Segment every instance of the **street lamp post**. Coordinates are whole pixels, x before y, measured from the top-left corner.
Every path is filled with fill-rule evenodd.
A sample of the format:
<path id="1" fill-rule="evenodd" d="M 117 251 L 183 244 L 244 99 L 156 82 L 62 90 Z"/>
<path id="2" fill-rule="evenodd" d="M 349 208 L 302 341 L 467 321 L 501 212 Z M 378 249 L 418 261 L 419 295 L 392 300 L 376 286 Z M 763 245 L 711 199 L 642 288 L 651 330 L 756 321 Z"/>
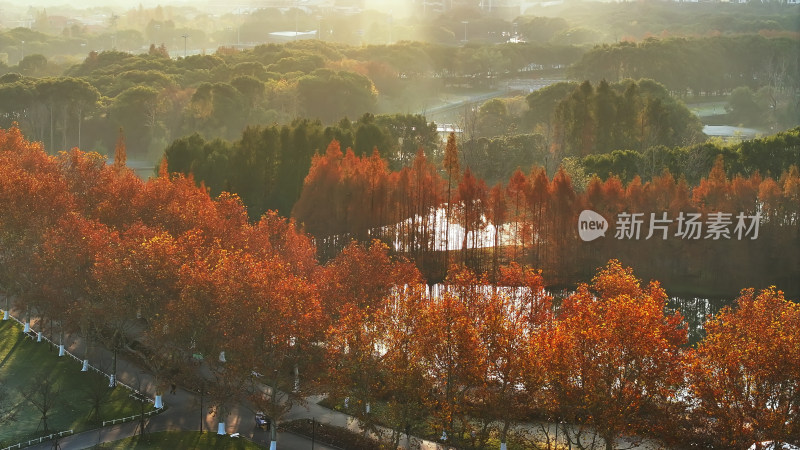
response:
<path id="1" fill-rule="evenodd" d="M 187 54 L 187 40 L 189 36 L 188 34 L 184 34 L 180 36 L 184 38 L 184 58 L 186 58 Z"/>
<path id="2" fill-rule="evenodd" d="M 463 40 L 466 44 L 467 40 L 467 24 L 470 22 L 466 21 L 462 21 L 462 22 L 464 25 L 464 38 Z"/>

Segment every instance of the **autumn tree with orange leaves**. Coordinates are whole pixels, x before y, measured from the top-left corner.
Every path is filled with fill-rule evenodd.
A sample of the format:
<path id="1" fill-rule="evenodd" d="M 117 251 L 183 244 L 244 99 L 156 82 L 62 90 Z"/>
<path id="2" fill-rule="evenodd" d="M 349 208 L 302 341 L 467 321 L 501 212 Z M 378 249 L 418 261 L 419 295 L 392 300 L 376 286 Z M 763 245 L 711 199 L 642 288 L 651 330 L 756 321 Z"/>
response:
<path id="1" fill-rule="evenodd" d="M 105 309 L 104 298 L 98 296 L 98 285 L 93 270 L 100 256 L 106 254 L 116 246 L 118 239 L 115 233 L 100 223 L 77 214 L 66 214 L 57 224 L 43 232 L 42 243 L 36 253 L 24 279 L 29 282 L 27 290 L 18 297 L 18 304 L 29 308 L 45 321 L 49 321 L 51 334 L 63 345 L 64 333 L 78 331 L 90 342 L 96 338 L 104 338 L 98 333 L 107 326 L 103 314 L 112 312 Z"/>
<path id="2" fill-rule="evenodd" d="M 19 295 L 25 287 L 26 272 L 31 265 L 35 249 L 41 244 L 42 234 L 50 227 L 56 224 L 73 206 L 74 199 L 68 192 L 64 178 L 59 176 L 57 161 L 45 154 L 40 144 L 26 141 L 17 127 L 6 130 L 0 129 L 0 212 L 0 290 L 7 297 Z"/>
<path id="3" fill-rule="evenodd" d="M 381 378 L 379 361 L 385 335 L 383 327 L 384 302 L 391 294 L 395 286 L 401 286 L 406 283 L 419 282 L 419 276 L 412 264 L 402 261 L 392 261 L 387 254 L 387 246 L 375 240 L 370 247 L 366 248 L 355 242 L 350 245 L 336 258 L 320 270 L 318 285 L 323 301 L 324 323 L 329 324 L 325 338 L 327 344 L 327 386 L 338 399 L 348 398 L 348 412 L 359 418 L 365 428 L 371 428 L 375 425 L 370 410 L 377 400 Z"/>
<path id="4" fill-rule="evenodd" d="M 544 290 L 544 281 L 540 271 L 522 268 L 514 262 L 509 266 L 501 268 L 497 286 L 484 299 L 479 326 L 479 338 L 488 363 L 483 385 L 477 392 L 477 411 L 482 423 L 478 436 L 482 438 L 479 444 L 484 445 L 491 431 L 497 435 L 501 443 L 501 449 L 505 449 L 513 425 L 525 422 L 531 412 L 542 409 L 546 380 L 542 355 L 546 354 L 543 344 L 545 336 L 552 331 L 553 321 L 552 297 Z"/>
<path id="5" fill-rule="evenodd" d="M 480 261 L 479 252 L 483 245 L 479 238 L 480 234 L 485 228 L 487 224 L 486 219 L 488 212 L 488 190 L 484 182 L 474 176 L 468 167 L 462 175 L 457 187 L 457 191 L 454 200 L 454 217 L 462 228 L 462 240 L 461 244 L 462 262 L 475 270 L 480 271 Z"/>
<path id="6" fill-rule="evenodd" d="M 697 355 L 691 366 L 691 389 L 698 402 L 698 409 L 693 413 L 695 433 L 703 438 L 702 442 L 733 448 L 745 448 L 754 443 L 767 441 L 797 444 L 800 440 L 800 342 L 800 305 L 784 298 L 783 292 L 771 287 L 757 292 L 752 289 L 743 290 L 734 306 L 726 308 L 704 325 L 708 336 L 698 345 Z"/>
<path id="7" fill-rule="evenodd" d="M 204 368 L 207 375 L 192 371 L 183 383 L 201 391 L 201 396 L 208 392 L 208 405 L 223 428 L 232 406 L 244 398 L 246 385 L 253 369 L 246 370 L 239 363 L 249 350 L 238 345 L 240 341 L 232 338 L 245 330 L 230 326 L 234 321 L 238 324 L 242 317 L 231 317 L 238 309 L 238 303 L 256 294 L 251 270 L 251 257 L 241 251 L 229 251 L 218 246 L 199 246 L 180 268 L 178 276 L 179 296 L 168 301 L 158 318 L 153 321 L 153 332 L 172 344 L 185 361 L 193 361 Z M 197 233 L 187 237 L 199 242 L 204 238 Z"/>
<path id="8" fill-rule="evenodd" d="M 474 390 L 481 387 L 488 365 L 487 357 L 480 344 L 478 324 L 481 319 L 482 287 L 486 288 L 486 280 L 463 266 L 452 266 L 442 292 L 432 296 L 423 308 L 424 326 L 418 342 L 420 357 L 424 368 L 426 385 L 430 391 L 427 399 L 431 413 L 431 425 L 448 445 L 464 445 L 474 429 L 470 418 L 474 412 L 470 397 Z"/>
<path id="9" fill-rule="evenodd" d="M 398 448 L 402 434 L 411 435 L 418 435 L 425 430 L 425 426 L 430 415 L 429 386 L 426 382 L 426 370 L 421 357 L 421 349 L 419 338 L 423 335 L 426 324 L 424 314 L 425 306 L 428 302 L 427 285 L 420 283 L 411 283 L 404 286 L 397 286 L 385 300 L 381 315 L 381 330 L 385 333 L 382 341 L 384 353 L 378 362 L 380 371 L 383 375 L 377 393 L 379 397 L 385 404 L 383 420 L 392 430 L 387 440 L 393 448 Z"/>
<path id="10" fill-rule="evenodd" d="M 795 166 L 778 177 L 728 174 L 721 159 L 695 188 L 666 172 L 650 181 L 593 178 L 581 193 L 563 168 L 550 179 L 543 169 L 516 173 L 507 185 L 488 190 L 467 170 L 461 179 L 455 138 L 450 140 L 448 165 L 438 171 L 420 151 L 411 166 L 392 173 L 375 152 L 368 158 L 335 148 L 315 159 L 308 181 L 303 220 L 287 220 L 271 212 L 253 222 L 237 195 L 224 192 L 214 199 L 189 176 L 170 174 L 164 163 L 158 177 L 143 182 L 120 164 L 111 167 L 100 155 L 73 150 L 52 157 L 13 128 L 0 133 L 0 292 L 52 326 L 44 332 L 79 331 L 84 337 L 101 336 L 111 350 L 137 351 L 162 384 L 170 377 L 184 376 L 182 385 L 195 388 L 223 420 L 235 402 L 248 399 L 278 424 L 289 407 L 311 393 L 327 392 L 335 401 L 349 398 L 350 411 L 369 429 L 392 426 L 385 443 L 396 448 L 402 434 L 426 433 L 460 448 L 483 448 L 494 438 L 511 445 L 517 426 L 539 418 L 569 424 L 562 428 L 574 445 L 598 444 L 606 449 L 650 437 L 665 445 L 684 442 L 742 447 L 765 441 L 797 443 L 800 311 L 776 288 L 742 291 L 738 303 L 710 320 L 695 352 L 686 346 L 687 334 L 682 316 L 666 312 L 667 294 L 656 281 L 644 286 L 625 265 L 612 258 L 588 283 L 556 302 L 547 293 L 548 283 L 567 287 L 612 257 L 623 257 L 641 273 L 663 273 L 671 283 L 698 280 L 720 290 L 761 280 L 775 280 L 797 291 L 798 261 L 800 173 Z M 666 214 L 726 212 L 760 216 L 759 238 L 681 241 L 675 222 L 664 229 L 669 239 L 622 240 L 608 236 L 596 246 L 576 241 L 575 219 L 581 208 L 593 208 L 610 220 L 621 211 Z M 446 249 L 434 246 L 436 233 L 457 216 L 465 227 L 470 266 L 444 266 Z M 470 240 L 487 220 L 512 241 L 504 252 L 493 252 L 491 266 Z M 316 255 L 321 236 L 335 249 L 321 266 Z M 202 377 L 188 361 L 195 361 L 210 377 Z M 415 258 L 427 279 L 404 257 Z M 272 394 L 264 395 L 258 385 L 270 385 Z M 302 230 L 302 224 L 315 231 L 316 239 Z M 501 267 L 501 254 L 513 261 Z M 134 338 L 144 345 L 130 350 Z M 549 440 L 545 445 L 571 444 Z"/>
<path id="11" fill-rule="evenodd" d="M 616 448 L 622 436 L 647 436 L 663 424 L 664 411 L 671 402 L 677 402 L 684 376 L 683 351 L 688 336 L 679 313 L 665 314 L 667 295 L 656 281 L 643 287 L 630 269 L 613 260 L 598 272 L 590 285 L 581 284 L 575 293 L 564 300 L 559 311 L 555 330 L 548 338 L 547 370 L 553 395 L 553 407 L 561 419 L 572 425 L 564 429 L 572 443 L 592 441 L 608 450 Z M 594 433 L 600 440 L 592 438 Z"/>
<path id="12" fill-rule="evenodd" d="M 446 208 L 445 218 L 446 222 L 444 243 L 445 247 L 445 267 L 449 268 L 450 264 L 449 240 L 450 238 L 450 226 L 452 221 L 453 201 L 455 197 L 453 190 L 457 187 L 460 176 L 460 168 L 458 150 L 455 133 L 451 132 L 448 136 L 444 152 L 443 167 L 446 175 L 447 183 L 445 202 Z"/>
<path id="13" fill-rule="evenodd" d="M 494 226 L 492 253 L 491 273 L 493 281 L 497 279 L 499 267 L 499 258 L 501 250 L 501 244 L 503 235 L 502 230 L 507 220 L 508 214 L 508 204 L 503 185 L 499 183 L 489 190 L 488 203 L 488 221 Z"/>
<path id="14" fill-rule="evenodd" d="M 438 222 L 437 211 L 443 199 L 443 182 L 434 165 L 429 162 L 423 150 L 420 148 L 410 166 L 392 174 L 390 182 L 393 188 L 391 195 L 395 234 L 401 250 L 413 256 L 419 268 L 426 274 L 436 273 L 439 277 L 444 270 L 440 270 L 442 258 L 436 256 L 436 239 Z"/>

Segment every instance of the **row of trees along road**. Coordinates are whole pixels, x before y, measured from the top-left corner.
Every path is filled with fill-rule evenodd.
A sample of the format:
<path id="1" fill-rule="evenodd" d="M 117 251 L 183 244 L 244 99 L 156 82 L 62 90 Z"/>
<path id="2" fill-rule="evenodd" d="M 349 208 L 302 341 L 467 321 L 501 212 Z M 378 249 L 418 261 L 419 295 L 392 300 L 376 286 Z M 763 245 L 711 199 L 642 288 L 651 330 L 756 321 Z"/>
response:
<path id="1" fill-rule="evenodd" d="M 432 295 L 416 268 L 404 259 L 390 259 L 387 247 L 375 241 L 368 246 L 353 243 L 324 266 L 316 262 L 311 238 L 299 232 L 292 222 L 270 213 L 251 224 L 238 197 L 225 193 L 214 200 L 188 178 L 163 172 L 145 183 L 124 168 L 124 141 L 118 144 L 114 166 L 79 150 L 50 157 L 14 128 L 0 131 L 0 288 L 27 314 L 121 350 L 139 340 L 138 351 L 163 388 L 173 378 L 204 393 L 220 421 L 225 421 L 230 405 L 248 398 L 274 422 L 280 421 L 287 403 L 314 392 L 326 392 L 356 418 L 365 430 L 382 423 L 396 430 L 383 438 L 395 447 L 401 433 L 431 433 L 460 448 L 488 448 L 490 438 L 532 446 L 533 438 L 553 449 L 583 436 L 608 449 L 645 437 L 668 445 L 687 444 L 745 447 L 759 441 L 798 442 L 798 400 L 793 388 L 800 379 L 800 309 L 777 289 L 743 290 L 735 306 L 724 310 L 707 325 L 707 337 L 695 348 L 686 346 L 686 329 L 680 314 L 665 311 L 666 293 L 656 281 L 644 286 L 629 269 L 612 259 L 591 280 L 557 302 L 547 294 L 542 273 L 513 263 L 499 268 L 495 284 L 461 265 L 451 266 L 444 286 Z M 253 390 L 253 370 L 263 375 L 257 379 L 280 389 L 269 396 Z M 190 361 L 200 357 L 211 375 L 199 379 Z M 555 426 L 535 426 L 542 420 L 563 425 Z"/>

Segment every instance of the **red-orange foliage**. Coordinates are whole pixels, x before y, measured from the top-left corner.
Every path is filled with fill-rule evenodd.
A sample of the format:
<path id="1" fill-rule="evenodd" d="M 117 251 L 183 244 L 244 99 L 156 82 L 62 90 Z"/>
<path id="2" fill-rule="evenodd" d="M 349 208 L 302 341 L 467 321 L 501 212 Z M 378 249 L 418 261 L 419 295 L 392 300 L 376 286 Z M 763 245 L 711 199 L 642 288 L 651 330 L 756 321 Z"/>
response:
<path id="1" fill-rule="evenodd" d="M 542 266 L 548 267 L 553 273 L 552 277 L 557 279 L 552 281 L 562 282 L 572 278 L 575 264 L 573 259 L 575 255 L 574 247 L 578 244 L 575 239 L 577 218 L 580 211 L 579 199 L 573 187 L 570 177 L 562 167 L 557 171 L 552 180 L 549 189 L 548 217 L 549 221 L 547 239 L 554 247 L 547 256 L 547 264 Z"/>
<path id="2" fill-rule="evenodd" d="M 143 183 L 132 171 L 122 166 L 108 166 L 105 157 L 96 153 L 86 153 L 74 148 L 69 152 L 61 152 L 57 158 L 61 174 L 67 184 L 66 189 L 71 192 L 75 200 L 75 207 L 83 215 L 97 220 L 109 226 L 119 229 L 129 226 L 137 219 L 137 212 L 134 207 L 136 197 L 141 194 Z"/>
<path id="3" fill-rule="evenodd" d="M 430 393 L 427 399 L 432 416 L 431 421 L 437 433 L 443 431 L 458 444 L 461 434 L 472 427 L 468 419 L 470 410 L 469 403 L 469 396 L 482 386 L 487 367 L 487 356 L 482 350 L 476 321 L 478 308 L 472 301 L 477 299 L 476 295 L 459 296 L 448 291 L 437 297 L 432 298 L 423 308 L 424 325 L 418 338 L 419 352 Z M 478 291 L 467 290 L 471 295 Z"/>
<path id="4" fill-rule="evenodd" d="M 454 201 L 455 205 L 455 217 L 463 229 L 462 242 L 463 261 L 473 267 L 477 267 L 479 262 L 478 255 L 478 249 L 482 246 L 479 240 L 480 233 L 486 228 L 486 216 L 488 212 L 488 190 L 484 181 L 476 178 L 468 167 L 460 180 Z"/>
<path id="5" fill-rule="evenodd" d="M 753 289 L 744 289 L 733 308 L 728 307 L 706 323 L 707 337 L 700 343 L 691 373 L 693 394 L 700 400 L 696 426 L 716 444 L 728 447 L 746 448 L 755 442 L 769 441 L 797 443 L 800 438 L 800 393 L 797 388 L 800 383 L 800 305 L 785 299 L 782 292 L 772 287 L 756 293 Z"/>
<path id="6" fill-rule="evenodd" d="M 499 257 L 501 249 L 501 240 L 502 230 L 507 220 L 508 210 L 508 204 L 502 184 L 498 183 L 489 191 L 488 206 L 488 210 L 487 214 L 489 222 L 493 225 L 494 229 L 492 252 L 492 267 L 491 271 L 493 279 L 497 280 L 497 274 L 499 267 Z"/>
<path id="7" fill-rule="evenodd" d="M 39 143 L 32 143 L 25 140 L 17 127 L 6 131 L 0 128 L 0 212 L 0 227 L 3 231 L 3 240 L 7 242 L 41 233 L 43 229 L 54 224 L 68 211 L 73 207 L 73 198 L 68 192 L 64 178 L 60 175 L 55 160 L 45 154 Z"/>
<path id="8" fill-rule="evenodd" d="M 679 266 L 678 273 L 719 273 L 724 284 L 748 276 L 747 265 L 785 261 L 783 280 L 796 284 L 792 244 L 797 242 L 800 177 L 796 166 L 777 180 L 758 176 L 726 178 L 720 161 L 695 190 L 666 172 L 649 183 L 591 180 L 587 193 L 577 193 L 564 169 L 549 180 L 543 169 L 515 173 L 505 192 L 497 185 L 488 196 L 482 182 L 466 171 L 457 196 L 467 230 L 478 229 L 486 216 L 497 227 L 509 221 L 515 223 L 514 260 L 494 278 L 500 286 L 489 287 L 487 277 L 458 266 L 450 268 L 444 294 L 430 299 L 413 264 L 390 258 L 387 244 L 362 242 L 376 236 L 397 244 L 399 251 L 437 265 L 433 240 L 437 208 L 443 208 L 444 182 L 420 150 L 412 166 L 391 174 L 376 153 L 361 159 L 332 143 L 326 156 L 317 156 L 307 180 L 307 217 L 343 252 L 319 268 L 313 241 L 292 222 L 270 212 L 251 225 L 239 197 L 224 193 L 214 200 L 189 178 L 169 176 L 164 163 L 159 177 L 143 184 L 128 170 L 110 168 L 100 156 L 75 150 L 52 157 L 13 128 L 0 134 L 0 287 L 48 318 L 73 317 L 73 325 L 88 333 L 91 324 L 114 335 L 109 343 L 118 349 L 138 312 L 145 321 L 154 359 L 170 353 L 180 359 L 199 352 L 216 377 L 215 402 L 222 408 L 240 394 L 253 369 L 286 392 L 295 388 L 293 372 L 310 353 L 328 351 L 328 375 L 354 403 L 385 399 L 398 427 L 415 426 L 429 418 L 429 427 L 446 430 L 454 445 L 482 444 L 493 426 L 504 436 L 512 422 L 543 412 L 594 430 L 611 445 L 620 434 L 648 435 L 671 423 L 663 409 L 678 404 L 677 393 L 683 380 L 685 332 L 679 315 L 664 314 L 666 295 L 657 283 L 642 287 L 631 271 L 614 260 L 563 302 L 556 318 L 540 272 L 523 269 L 532 257 L 544 268 L 564 277 L 549 282 L 570 283 L 580 266 L 626 247 L 608 235 L 602 246 L 586 247 L 576 242 L 575 218 L 582 207 L 596 208 L 610 219 L 620 211 L 666 212 L 673 220 L 679 212 L 713 211 L 762 215 L 760 242 L 714 243 L 653 239 L 634 256 L 645 267 Z M 727 309 L 708 324 L 708 339 L 700 345 L 690 378 L 702 432 L 731 445 L 746 445 L 755 440 L 796 440 L 800 312 L 773 287 L 762 292 L 744 291 L 737 310 Z M 477 442 L 463 440 L 475 429 Z M 305 376 L 296 395 L 304 394 Z M 225 350 L 227 363 L 217 358 Z"/>
<path id="9" fill-rule="evenodd" d="M 522 268 L 514 263 L 510 266 L 501 268 L 500 287 L 492 291 L 481 305 L 481 317 L 479 331 L 480 341 L 488 362 L 483 388 L 477 392 L 480 416 L 489 422 L 499 422 L 500 440 L 505 443 L 512 423 L 524 420 L 531 410 L 542 408 L 545 389 L 543 337 L 553 329 L 552 299 L 544 290 L 544 282 L 540 271 Z"/>
<path id="10" fill-rule="evenodd" d="M 342 153 L 339 142 L 333 139 L 324 155 L 317 154 L 313 157 L 309 173 L 305 180 L 301 195 L 293 210 L 293 216 L 306 227 L 307 231 L 317 237 L 319 246 L 323 247 L 323 254 L 332 256 L 339 251 L 353 238 L 363 243 L 368 242 L 371 235 L 381 236 L 381 227 L 390 223 L 390 212 L 388 207 L 391 203 L 393 185 L 386 163 L 375 150 L 370 157 L 357 157 L 350 148 Z"/>
<path id="11" fill-rule="evenodd" d="M 419 274 L 411 263 L 392 261 L 387 254 L 388 248 L 379 241 L 374 241 L 368 249 L 355 241 L 325 266 L 320 268 L 316 277 L 317 283 L 323 303 L 323 310 L 326 320 L 333 324 L 343 317 L 342 312 L 345 305 L 351 305 L 368 316 L 378 311 L 381 301 L 390 294 L 394 286 L 419 281 Z"/>
<path id="12" fill-rule="evenodd" d="M 275 211 L 270 211 L 262 216 L 259 221 L 243 230 L 244 247 L 257 257 L 266 259 L 278 256 L 288 264 L 294 274 L 303 277 L 310 278 L 317 267 L 316 252 L 310 236 L 302 232 L 293 220 L 280 217 Z"/>
<path id="13" fill-rule="evenodd" d="M 193 180 L 182 175 L 174 175 L 165 177 L 151 178 L 136 197 L 134 203 L 139 218 L 145 225 L 157 228 L 162 228 L 175 237 L 195 228 L 202 228 L 206 231 L 211 231 L 207 225 L 211 225 L 216 214 L 213 202 L 205 190 L 196 186 Z"/>
<path id="14" fill-rule="evenodd" d="M 386 300 L 381 318 L 382 324 L 380 328 L 383 333 L 382 348 L 385 352 L 379 360 L 380 370 L 382 377 L 378 387 L 380 398 L 384 399 L 389 413 L 385 415 L 393 429 L 392 441 L 395 447 L 400 433 L 405 432 L 414 434 L 421 430 L 421 426 L 427 419 L 430 405 L 429 386 L 426 382 L 425 366 L 421 357 L 421 346 L 418 338 L 424 333 L 424 306 L 428 301 L 425 284 L 414 283 L 394 289 L 392 293 Z"/>
<path id="15" fill-rule="evenodd" d="M 591 285 L 581 284 L 576 293 L 565 299 L 560 309 L 555 330 L 548 338 L 547 370 L 556 403 L 554 412 L 579 427 L 588 426 L 604 439 L 607 449 L 612 449 L 621 435 L 646 435 L 659 425 L 658 412 L 677 399 L 684 376 L 682 347 L 686 342 L 687 334 L 679 314 L 665 315 L 666 292 L 655 282 L 643 288 L 630 269 L 613 260 L 595 276 Z"/>
<path id="16" fill-rule="evenodd" d="M 178 271 L 187 257 L 186 248 L 179 245 L 178 241 L 165 231 L 148 227 L 137 222 L 120 234 L 118 243 L 107 251 L 99 254 L 92 271 L 101 299 L 114 299 L 108 301 L 127 301 L 130 305 L 126 311 L 149 320 L 158 314 L 167 303 L 179 297 L 178 284 Z"/>
<path id="17" fill-rule="evenodd" d="M 23 280 L 29 281 L 19 299 L 23 305 L 31 306 L 36 314 L 46 319 L 58 321 L 60 329 L 78 329 L 80 318 L 92 318 L 92 324 L 101 324 L 104 298 L 98 297 L 98 283 L 92 272 L 99 257 L 107 254 L 115 248 L 118 241 L 116 234 L 100 223 L 72 213 L 64 216 L 57 224 L 45 231 L 42 237 L 42 243 L 33 257 L 33 263 L 27 269 Z"/>
<path id="18" fill-rule="evenodd" d="M 694 204 L 698 206 L 701 210 L 709 212 L 726 211 L 730 211 L 729 198 L 729 183 L 726 176 L 722 157 L 720 154 L 715 161 L 714 165 L 707 178 L 702 179 L 700 183 L 693 191 L 692 199 Z"/>

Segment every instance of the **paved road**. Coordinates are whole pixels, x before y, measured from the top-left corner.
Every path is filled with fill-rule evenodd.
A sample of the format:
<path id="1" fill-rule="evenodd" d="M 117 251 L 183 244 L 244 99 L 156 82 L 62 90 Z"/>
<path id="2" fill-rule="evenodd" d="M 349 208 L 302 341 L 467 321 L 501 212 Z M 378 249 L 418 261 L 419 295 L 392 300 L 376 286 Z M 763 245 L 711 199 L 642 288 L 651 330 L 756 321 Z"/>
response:
<path id="1" fill-rule="evenodd" d="M 481 106 L 484 102 L 494 98 L 507 97 L 518 95 L 526 95 L 532 92 L 564 80 L 560 79 L 511 79 L 509 80 L 497 80 L 495 89 L 486 93 L 458 97 L 454 97 L 444 103 L 417 111 L 418 114 L 424 115 L 429 122 L 433 121 L 442 124 L 456 122 L 463 118 L 466 111 Z"/>
<path id="2" fill-rule="evenodd" d="M 147 418 L 145 428 L 147 433 L 172 430 L 184 430 L 199 431 L 201 419 L 204 426 L 204 431 L 216 433 L 218 428 L 216 417 L 208 413 L 207 404 L 205 413 L 201 413 L 199 397 L 192 392 L 178 387 L 175 394 L 165 394 L 162 398 L 166 408 L 164 412 Z M 83 449 L 133 436 L 138 433 L 139 421 L 105 427 L 61 438 L 58 443 L 62 449 Z M 313 419 L 319 422 L 359 431 L 357 421 L 346 414 L 326 408 L 317 404 L 321 397 L 312 397 L 305 406 L 295 405 L 287 414 L 284 420 L 305 419 Z M 269 449 L 269 435 L 264 431 L 255 427 L 255 412 L 246 405 L 242 404 L 233 408 L 226 420 L 226 434 L 236 433 Z M 155 394 L 155 385 L 153 376 L 130 362 L 123 356 L 117 356 L 117 380 L 151 396 Z M 312 439 L 288 432 L 279 432 L 277 438 L 277 450 L 304 450 L 312 448 Z M 80 337 L 70 336 L 65 339 L 65 347 L 71 354 L 84 355 L 84 342 Z M 96 360 L 107 362 L 111 360 L 111 353 L 99 347 L 93 351 L 90 363 Z M 441 448 L 434 443 L 414 439 L 421 450 L 435 450 Z M 26 449 L 49 450 L 54 448 L 54 442 L 50 441 Z M 313 449 L 318 450 L 338 450 L 334 447 L 314 442 Z M 12 311 L 12 316 L 20 317 L 18 312 Z M 37 331 L 35 322 L 32 330 Z M 400 444 L 405 447 L 406 441 Z"/>
<path id="3" fill-rule="evenodd" d="M 217 418 L 207 412 L 201 416 L 200 399 L 192 392 L 179 388 L 175 393 L 162 396 L 166 411 L 148 419 L 145 431 L 150 432 L 173 430 L 199 430 L 201 419 L 206 432 L 217 432 Z M 91 448 L 101 443 L 111 442 L 135 435 L 138 430 L 138 420 L 128 423 L 106 427 L 62 438 L 58 443 L 62 449 L 80 449 Z M 287 414 L 283 420 L 313 419 L 318 422 L 359 431 L 358 422 L 349 415 L 326 408 L 317 403 L 322 397 L 310 397 L 305 406 L 295 405 Z M 255 427 L 255 412 L 243 403 L 232 409 L 226 421 L 226 434 L 237 433 L 269 449 L 267 433 Z M 117 377 L 119 381 L 151 395 L 155 392 L 154 378 L 149 374 L 120 355 L 117 365 Z M 286 432 L 278 432 L 276 450 L 304 450 L 313 448 L 310 438 Z M 412 437 L 410 445 L 405 439 L 401 440 L 400 447 L 424 450 L 443 450 L 444 446 Z M 74 354 L 83 355 L 83 342 L 80 338 L 70 337 L 65 340 L 68 351 Z M 111 361 L 111 353 L 101 348 L 95 350 L 90 360 Z M 661 447 L 653 441 L 630 447 L 639 450 L 652 450 Z M 54 448 L 53 441 L 26 448 L 40 450 L 50 450 Z M 314 442 L 313 450 L 339 450 L 334 447 Z M 526 423 L 517 426 L 529 430 L 538 428 Z M 553 428 L 555 424 L 545 424 L 545 428 Z M 12 316 L 21 317 L 13 312 Z M 34 323 L 33 330 L 37 331 Z"/>

